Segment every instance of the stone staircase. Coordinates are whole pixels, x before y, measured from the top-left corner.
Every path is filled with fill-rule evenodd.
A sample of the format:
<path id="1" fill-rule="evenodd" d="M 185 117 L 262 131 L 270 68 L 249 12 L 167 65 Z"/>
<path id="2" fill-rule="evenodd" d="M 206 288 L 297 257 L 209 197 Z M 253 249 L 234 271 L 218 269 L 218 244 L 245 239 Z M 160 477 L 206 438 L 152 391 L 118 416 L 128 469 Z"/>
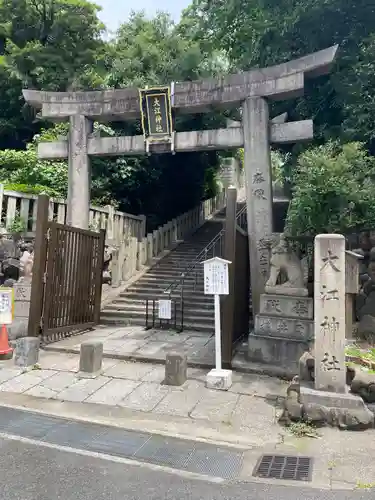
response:
<path id="1" fill-rule="evenodd" d="M 225 215 L 225 209 L 197 230 L 189 239 L 180 244 L 166 256 L 162 259 L 135 283 L 118 296 L 112 303 L 104 308 L 101 314 L 101 324 L 126 326 L 131 325 L 146 325 L 146 300 L 154 300 L 170 298 L 163 292 L 172 284 L 171 299 L 176 299 L 177 307 L 177 316 L 180 323 L 181 311 L 180 299 L 181 295 L 181 286 L 173 286 L 184 271 L 194 262 L 196 258 L 222 229 Z M 199 264 L 185 278 L 183 288 L 183 307 L 184 329 L 205 332 L 209 334 L 214 333 L 214 316 L 213 297 L 204 295 L 203 284 L 203 265 Z M 207 258 L 220 254 L 220 237 L 217 246 L 208 253 Z"/>

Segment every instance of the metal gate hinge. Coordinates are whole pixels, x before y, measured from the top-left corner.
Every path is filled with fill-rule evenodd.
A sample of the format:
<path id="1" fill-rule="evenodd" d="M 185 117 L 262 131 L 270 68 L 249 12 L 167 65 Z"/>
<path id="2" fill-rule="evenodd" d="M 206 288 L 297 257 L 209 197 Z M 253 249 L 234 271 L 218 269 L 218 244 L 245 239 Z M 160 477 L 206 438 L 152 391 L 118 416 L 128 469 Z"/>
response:
<path id="1" fill-rule="evenodd" d="M 43 275 L 43 283 L 46 284 L 47 275 L 46 271 Z"/>

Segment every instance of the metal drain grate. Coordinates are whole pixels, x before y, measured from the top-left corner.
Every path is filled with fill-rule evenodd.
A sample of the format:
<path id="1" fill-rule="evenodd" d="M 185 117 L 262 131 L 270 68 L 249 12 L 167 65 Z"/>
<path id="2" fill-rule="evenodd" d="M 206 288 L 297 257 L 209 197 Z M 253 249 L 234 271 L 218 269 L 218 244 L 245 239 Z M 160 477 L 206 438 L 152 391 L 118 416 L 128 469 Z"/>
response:
<path id="1" fill-rule="evenodd" d="M 263 455 L 258 461 L 253 473 L 255 477 L 303 481 L 311 481 L 312 471 L 312 458 L 310 457 L 275 455 Z"/>

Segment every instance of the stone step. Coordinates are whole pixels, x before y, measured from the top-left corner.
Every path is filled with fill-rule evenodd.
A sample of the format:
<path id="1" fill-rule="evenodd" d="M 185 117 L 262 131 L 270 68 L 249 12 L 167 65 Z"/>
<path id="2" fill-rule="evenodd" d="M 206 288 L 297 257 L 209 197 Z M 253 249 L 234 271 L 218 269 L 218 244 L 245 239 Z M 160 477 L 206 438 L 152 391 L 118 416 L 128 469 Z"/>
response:
<path id="1" fill-rule="evenodd" d="M 137 283 L 148 284 L 152 285 L 156 283 L 160 283 L 166 286 L 176 281 L 182 281 L 182 276 L 178 275 L 172 276 L 174 275 L 163 276 L 165 275 L 159 276 L 153 276 L 147 274 L 140 279 Z M 203 273 L 195 278 L 195 275 L 191 276 L 189 275 L 183 278 L 184 284 L 194 285 L 195 284 L 203 284 L 204 279 L 203 278 Z"/>
<path id="2" fill-rule="evenodd" d="M 114 325 L 129 326 L 133 325 L 140 326 L 145 326 L 145 315 L 134 317 L 129 318 L 121 315 L 109 315 L 101 314 L 100 324 L 105 325 Z M 208 333 L 212 334 L 214 331 L 214 324 L 201 323 L 196 321 L 192 322 L 188 321 L 189 322 L 184 322 L 184 329 L 187 330 L 198 331 L 204 333 Z M 157 324 L 156 320 L 154 324 Z M 173 323 L 170 324 L 173 325 Z"/>
<path id="3" fill-rule="evenodd" d="M 122 295 L 122 297 L 126 296 L 128 298 L 136 298 L 145 300 L 148 299 L 164 299 L 169 298 L 169 294 L 164 292 L 164 290 L 153 290 L 151 291 L 142 289 L 140 290 L 136 290 L 124 292 L 127 295 Z M 210 296 L 205 296 L 203 293 L 200 294 L 188 291 L 184 291 L 184 301 L 193 298 L 198 298 L 204 300 L 209 300 L 204 298 Z M 172 293 L 172 298 L 175 299 L 180 298 L 181 294 L 180 289 L 175 289 Z"/>
<path id="4" fill-rule="evenodd" d="M 200 297 L 197 299 L 192 298 L 184 300 L 184 308 L 191 308 L 193 307 L 198 309 L 200 308 L 203 310 L 213 310 L 214 306 L 213 301 L 202 301 Z M 133 307 L 145 307 L 147 301 L 143 299 L 139 299 L 133 298 L 135 299 L 125 298 L 120 298 L 113 301 L 110 305 L 123 306 L 124 308 L 128 307 L 132 308 Z M 176 299 L 171 298 L 177 303 L 178 307 L 180 307 L 180 302 L 179 297 Z"/>
<path id="5" fill-rule="evenodd" d="M 312 320 L 297 318 L 289 318 L 262 314 L 258 314 L 255 316 L 254 333 L 259 336 L 268 336 L 282 338 L 287 338 L 304 341 L 308 341 L 314 337 L 314 324 Z"/>
<path id="6" fill-rule="evenodd" d="M 108 315 L 122 315 L 128 317 L 132 317 L 145 316 L 146 312 L 146 306 L 140 307 L 118 307 L 114 304 L 112 304 L 103 309 L 103 314 Z M 197 321 L 200 323 L 206 323 L 213 324 L 214 320 L 214 312 L 211 310 L 205 310 L 193 308 L 188 309 L 184 307 L 184 319 L 191 321 Z M 179 307 L 176 310 L 179 317 L 181 310 Z M 155 313 L 157 316 L 158 309 L 155 303 Z M 152 313 L 152 307 L 150 307 L 148 312 Z"/>
<path id="7" fill-rule="evenodd" d="M 167 283 L 154 283 L 156 284 L 138 282 L 128 288 L 128 292 L 138 292 L 142 291 L 148 293 L 154 293 L 163 294 L 168 287 L 170 283 L 166 282 Z M 200 283 L 195 286 L 192 284 L 185 284 L 184 282 L 183 291 L 188 293 L 192 293 L 203 294 L 204 291 L 203 287 L 203 283 Z"/>
<path id="8" fill-rule="evenodd" d="M 297 297 L 284 295 L 268 294 L 262 294 L 260 297 L 260 313 L 262 314 L 274 316 L 307 319 L 313 319 L 313 299 L 308 297 Z"/>
<path id="9" fill-rule="evenodd" d="M 114 301 L 141 301 L 145 302 L 147 299 L 151 299 L 155 298 L 155 300 L 160 299 L 168 299 L 170 294 L 159 294 L 155 297 L 149 297 L 149 295 L 142 293 L 136 293 L 124 292 Z M 214 303 L 212 296 L 206 295 L 188 294 L 184 294 L 184 303 L 200 304 L 205 305 Z M 174 300 L 180 300 L 181 296 L 179 292 L 172 293 L 170 298 Z"/>

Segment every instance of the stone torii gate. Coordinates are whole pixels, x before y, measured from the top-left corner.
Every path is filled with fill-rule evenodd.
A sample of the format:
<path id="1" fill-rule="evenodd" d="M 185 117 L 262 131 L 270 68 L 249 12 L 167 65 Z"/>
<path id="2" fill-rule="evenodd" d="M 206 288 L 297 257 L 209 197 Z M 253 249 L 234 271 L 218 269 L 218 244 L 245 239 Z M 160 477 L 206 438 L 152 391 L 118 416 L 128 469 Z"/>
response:
<path id="1" fill-rule="evenodd" d="M 270 122 L 268 101 L 279 101 L 303 95 L 305 79 L 329 73 L 337 52 L 338 45 L 326 49 L 289 62 L 274 66 L 231 75 L 221 78 L 171 84 L 171 103 L 174 113 L 190 113 L 207 112 L 213 108 L 226 108 L 242 106 L 242 126 L 213 130 L 174 133 L 174 152 L 213 150 L 244 147 L 251 284 L 254 315 L 259 311 L 259 298 L 264 289 L 269 270 L 269 250 L 265 243 L 273 231 L 272 208 L 272 180 L 270 156 L 270 144 L 290 143 L 313 138 L 313 125 L 311 120 L 286 123 L 283 114 Z M 134 119 L 140 116 L 140 103 L 139 90 L 134 88 L 81 92 L 47 92 L 32 90 L 23 90 L 24 99 L 41 112 L 42 117 L 53 121 L 70 120 L 70 131 L 67 140 L 38 144 L 38 158 L 48 159 L 69 158 L 69 174 L 67 224 L 87 229 L 89 221 L 90 179 L 90 157 L 116 155 L 146 155 L 144 135 L 119 137 L 96 137 L 92 135 L 94 121 L 109 121 Z M 166 152 L 162 145 L 158 145 L 157 153 Z"/>

